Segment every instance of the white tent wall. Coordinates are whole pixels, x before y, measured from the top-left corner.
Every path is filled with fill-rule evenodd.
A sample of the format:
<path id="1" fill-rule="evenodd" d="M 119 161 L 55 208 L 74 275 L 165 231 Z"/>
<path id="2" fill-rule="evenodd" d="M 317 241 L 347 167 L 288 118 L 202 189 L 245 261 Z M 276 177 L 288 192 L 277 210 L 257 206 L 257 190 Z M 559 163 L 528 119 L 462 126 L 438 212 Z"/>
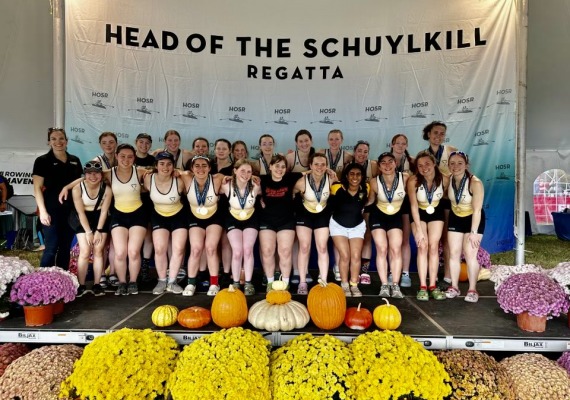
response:
<path id="1" fill-rule="evenodd" d="M 0 18 L 0 156 L 4 160 L 9 156 L 31 154 L 46 151 L 46 128 L 53 125 L 53 96 L 52 19 L 49 0 L 0 0 L 2 11 Z M 551 0 L 547 1 L 529 0 L 529 8 L 527 98 L 527 153 L 525 207 L 530 212 L 534 232 L 552 232 L 551 227 L 536 227 L 532 213 L 532 182 L 543 171 L 550 168 L 559 168 L 570 172 L 569 156 L 570 152 L 570 101 L 567 96 L 570 91 L 570 79 L 566 76 L 570 62 L 570 49 L 567 45 L 570 41 L 570 0 Z"/>

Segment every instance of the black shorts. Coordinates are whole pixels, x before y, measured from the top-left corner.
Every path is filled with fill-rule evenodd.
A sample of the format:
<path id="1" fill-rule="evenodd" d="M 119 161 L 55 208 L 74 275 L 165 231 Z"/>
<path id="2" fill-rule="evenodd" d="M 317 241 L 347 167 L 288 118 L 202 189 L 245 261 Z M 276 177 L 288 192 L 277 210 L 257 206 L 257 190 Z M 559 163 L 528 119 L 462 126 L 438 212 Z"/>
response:
<path id="1" fill-rule="evenodd" d="M 451 210 L 451 203 L 450 199 L 446 198 L 441 198 L 439 204 L 443 206 L 444 210 Z"/>
<path id="2" fill-rule="evenodd" d="M 188 216 L 187 211 L 183 207 L 180 211 L 173 215 L 168 217 L 160 215 L 155 209 L 152 210 L 151 219 L 151 225 L 153 231 L 160 229 L 165 229 L 172 232 L 178 229 L 188 229 Z"/>
<path id="3" fill-rule="evenodd" d="M 472 215 L 464 217 L 460 217 L 453 213 L 453 211 L 449 214 L 448 231 L 450 232 L 469 233 L 471 230 L 472 219 Z M 485 229 L 485 215 L 484 210 L 481 210 L 481 219 L 477 231 L 479 234 L 483 234 Z"/>
<path id="4" fill-rule="evenodd" d="M 419 212 L 420 220 L 427 223 L 435 221 L 445 221 L 445 212 L 444 207 L 440 201 L 437 207 L 435 207 L 434 213 L 430 214 L 429 215 L 426 211 L 419 208 Z M 410 218 L 410 222 L 413 222 L 413 218 L 411 213 L 409 214 Z"/>
<path id="5" fill-rule="evenodd" d="M 145 209 L 144 205 L 142 205 L 134 211 L 129 213 L 125 213 L 113 208 L 112 213 L 111 211 L 110 228 L 111 230 L 117 227 L 123 227 L 129 229 L 134 226 L 139 226 L 147 228 L 149 221 L 149 216 Z"/>
<path id="6" fill-rule="evenodd" d="M 89 226 L 91 231 L 96 232 L 99 221 L 99 218 L 101 213 L 101 209 L 96 211 L 85 211 L 85 214 L 89 222 Z M 109 233 L 109 218 L 108 215 L 102 229 L 102 233 Z M 78 227 L 75 231 L 75 233 L 86 233 L 80 223 Z"/>
<path id="7" fill-rule="evenodd" d="M 330 223 L 331 214 L 330 207 L 325 207 L 324 210 L 318 213 L 312 213 L 306 210 L 306 208 L 302 205 L 298 205 L 296 211 L 296 226 L 303 226 L 314 230 L 322 228 L 328 228 Z"/>
<path id="8" fill-rule="evenodd" d="M 218 203 L 218 207 L 216 211 L 213 215 L 206 219 L 202 219 L 198 218 L 190 211 L 188 221 L 189 221 L 188 226 L 189 229 L 197 227 L 205 230 L 208 226 L 213 225 L 218 225 L 224 228 L 224 220 L 223 216 L 224 212 L 223 212 Z"/>
<path id="9" fill-rule="evenodd" d="M 246 220 L 238 220 L 235 218 L 227 210 L 225 221 L 225 227 L 228 233 L 229 232 L 234 229 L 243 230 L 250 228 L 259 230 L 259 224 L 258 215 L 255 211 L 251 216 L 251 217 Z"/>
<path id="10" fill-rule="evenodd" d="M 411 208 L 409 198 L 407 194 L 406 194 L 403 201 L 402 205 L 400 209 L 400 213 L 403 215 L 407 215 L 411 214 Z"/>
<path id="11" fill-rule="evenodd" d="M 259 230 L 269 230 L 273 231 L 278 232 L 285 230 L 295 230 L 295 225 L 296 227 L 295 221 L 291 219 L 283 220 L 272 221 L 268 219 L 264 219 L 260 221 Z"/>
<path id="12" fill-rule="evenodd" d="M 385 214 L 375 206 L 371 210 L 369 218 L 369 227 L 370 231 L 377 229 L 382 229 L 386 231 L 386 232 L 392 229 L 403 229 L 402 215 L 402 211 L 401 209 L 396 213 L 392 215 Z"/>
<path id="13" fill-rule="evenodd" d="M 154 208 L 154 204 L 150 198 L 150 193 L 148 192 L 142 192 L 141 195 L 141 201 L 143 202 L 143 206 L 147 215 L 151 215 L 152 212 Z"/>

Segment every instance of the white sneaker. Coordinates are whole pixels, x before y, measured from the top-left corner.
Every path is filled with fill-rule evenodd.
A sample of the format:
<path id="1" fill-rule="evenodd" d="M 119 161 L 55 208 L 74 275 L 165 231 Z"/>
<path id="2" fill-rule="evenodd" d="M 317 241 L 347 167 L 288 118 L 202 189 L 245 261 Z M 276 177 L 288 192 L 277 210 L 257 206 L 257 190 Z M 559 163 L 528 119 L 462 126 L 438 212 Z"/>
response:
<path id="1" fill-rule="evenodd" d="M 342 282 L 341 287 L 345 295 L 345 297 L 352 297 L 352 293 L 350 287 L 348 283 L 343 283 Z"/>
<path id="2" fill-rule="evenodd" d="M 188 284 L 184 289 L 182 293 L 183 296 L 193 296 L 196 290 L 196 286 L 191 284 Z"/>
<path id="3" fill-rule="evenodd" d="M 171 293 L 178 294 L 182 293 L 183 291 L 182 287 L 180 286 L 175 282 L 172 282 L 167 284 L 166 291 Z"/>
<path id="4" fill-rule="evenodd" d="M 335 278 L 335 282 L 336 281 L 338 282 L 342 280 L 341 279 L 339 268 L 336 264 L 334 267 L 333 265 L 333 270 Z"/>
<path id="5" fill-rule="evenodd" d="M 217 295 L 220 290 L 220 286 L 216 285 L 210 285 L 210 286 L 207 293 L 208 296 L 213 296 Z"/>

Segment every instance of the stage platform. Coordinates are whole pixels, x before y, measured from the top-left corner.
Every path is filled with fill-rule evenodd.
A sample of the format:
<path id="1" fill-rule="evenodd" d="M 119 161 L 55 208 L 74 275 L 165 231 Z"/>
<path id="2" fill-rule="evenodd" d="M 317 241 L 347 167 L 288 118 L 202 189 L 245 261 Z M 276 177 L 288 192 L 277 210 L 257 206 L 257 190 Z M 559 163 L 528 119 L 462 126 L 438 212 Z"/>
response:
<path id="1" fill-rule="evenodd" d="M 570 350 L 570 330 L 566 316 L 548 321 L 546 333 L 526 333 L 517 327 L 516 317 L 501 310 L 494 295 L 493 283 L 489 281 L 479 282 L 480 301 L 475 304 L 464 302 L 462 296 L 453 300 L 421 302 L 414 299 L 418 283 L 415 275 L 412 288 L 404 289 L 405 298 L 392 300 L 402 313 L 402 324 L 398 330 L 413 337 L 427 349 L 471 349 L 488 351 L 537 352 L 560 352 Z M 108 291 L 105 296 L 98 297 L 88 294 L 66 305 L 64 313 L 55 317 L 53 324 L 40 327 L 26 327 L 23 316 L 15 316 L 0 322 L 0 342 L 51 343 L 66 343 L 85 344 L 90 342 L 97 336 L 126 327 L 139 329 L 150 328 L 164 332 L 177 340 L 181 344 L 187 344 L 206 334 L 219 330 L 213 323 L 200 330 L 190 330 L 177 325 L 166 328 L 155 328 L 151 321 L 151 314 L 155 307 L 166 304 L 175 305 L 180 309 L 196 305 L 210 308 L 213 298 L 201 292 L 190 298 L 168 293 L 157 296 L 151 293 L 151 287 L 142 287 L 138 295 L 116 297 L 113 291 Z M 310 322 L 304 329 L 287 332 L 262 332 L 274 346 L 278 346 L 302 333 L 309 332 L 318 335 L 328 333 L 348 343 L 360 334 L 343 326 L 333 331 L 322 331 Z M 347 298 L 348 306 L 357 306 L 359 302 L 371 311 L 384 301 L 378 296 L 379 284 L 375 276 L 372 286 L 362 286 L 363 298 Z M 264 298 L 265 292 L 248 298 L 249 305 Z M 293 299 L 306 304 L 306 296 L 293 295 Z M 467 289 L 466 284 L 459 284 L 463 295 Z M 247 322 L 244 327 L 253 328 Z M 258 285 L 259 290 L 265 289 Z"/>

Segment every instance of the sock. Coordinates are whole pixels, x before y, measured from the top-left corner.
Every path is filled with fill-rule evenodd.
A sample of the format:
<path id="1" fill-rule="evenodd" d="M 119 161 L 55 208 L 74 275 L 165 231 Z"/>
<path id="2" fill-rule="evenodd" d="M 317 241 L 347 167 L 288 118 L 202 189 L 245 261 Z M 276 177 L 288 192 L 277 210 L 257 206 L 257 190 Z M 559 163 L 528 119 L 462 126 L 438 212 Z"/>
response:
<path id="1" fill-rule="evenodd" d="M 286 283 L 287 284 L 289 284 L 290 280 L 290 278 L 282 278 L 282 281 Z"/>
<path id="2" fill-rule="evenodd" d="M 444 278 L 444 281 L 450 284 L 452 283 L 452 282 L 451 278 Z"/>
<path id="3" fill-rule="evenodd" d="M 267 282 L 270 283 L 274 282 L 275 280 L 273 276 L 269 277 L 267 277 Z"/>
<path id="4" fill-rule="evenodd" d="M 188 277 L 188 285 L 192 285 L 196 286 L 196 284 L 197 278 L 195 277 Z"/>
<path id="5" fill-rule="evenodd" d="M 168 281 L 169 285 L 170 284 L 175 282 L 176 280 L 176 278 L 170 278 L 169 276 Z"/>
<path id="6" fill-rule="evenodd" d="M 217 276 L 210 276 L 210 285 L 217 285 L 215 286 L 219 285 L 219 277 Z"/>
<path id="7" fill-rule="evenodd" d="M 355 287 L 359 284 L 356 282 L 355 282 L 350 281 L 349 283 L 351 287 Z"/>
<path id="8" fill-rule="evenodd" d="M 168 280 L 165 278 L 161 279 L 158 279 L 159 282 L 165 282 Z"/>
<path id="9" fill-rule="evenodd" d="M 408 271 L 404 271 L 403 270 L 402 275 L 407 276 L 409 276 L 409 272 Z"/>
<path id="10" fill-rule="evenodd" d="M 427 286 L 420 286 L 420 290 L 427 290 Z"/>
<path id="11" fill-rule="evenodd" d="M 437 289 L 436 288 L 436 286 L 431 286 L 427 289 L 430 291 Z"/>
<path id="12" fill-rule="evenodd" d="M 249 281 L 246 280 L 245 282 L 246 286 L 247 284 L 251 285 L 252 284 L 251 280 Z"/>

